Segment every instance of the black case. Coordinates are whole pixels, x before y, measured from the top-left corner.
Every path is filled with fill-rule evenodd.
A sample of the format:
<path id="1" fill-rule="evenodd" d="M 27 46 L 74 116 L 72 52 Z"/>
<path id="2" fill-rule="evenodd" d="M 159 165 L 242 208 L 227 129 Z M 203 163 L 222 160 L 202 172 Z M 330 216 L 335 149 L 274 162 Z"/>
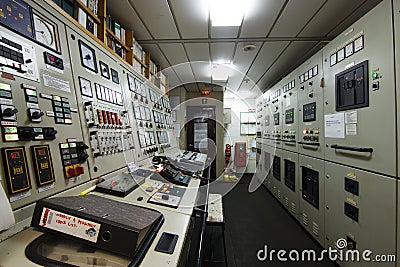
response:
<path id="1" fill-rule="evenodd" d="M 129 257 L 134 258 L 137 251 L 142 250 L 141 245 L 151 246 L 151 243 L 148 239 L 153 239 L 164 221 L 164 217 L 160 212 L 150 209 L 94 195 L 86 195 L 84 196 L 60 197 L 39 200 L 36 204 L 31 223 L 31 226 L 35 227 L 42 231 L 64 236 L 68 237 L 83 243 Z M 73 235 L 48 228 L 43 222 L 44 218 L 49 219 L 46 217 L 42 217 L 43 211 L 46 212 L 46 208 L 51 210 L 94 222 L 100 224 L 98 232 L 97 241 L 93 242 Z M 88 231 L 92 230 L 88 225 Z"/>

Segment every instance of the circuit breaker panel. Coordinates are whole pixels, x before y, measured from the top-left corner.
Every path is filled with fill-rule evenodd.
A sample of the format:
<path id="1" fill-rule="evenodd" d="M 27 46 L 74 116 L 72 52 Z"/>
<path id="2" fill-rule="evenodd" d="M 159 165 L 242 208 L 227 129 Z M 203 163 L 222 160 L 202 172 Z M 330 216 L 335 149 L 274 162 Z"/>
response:
<path id="1" fill-rule="evenodd" d="M 299 116 L 299 142 L 299 153 L 323 159 L 324 157 L 324 119 L 323 115 L 324 109 L 324 89 L 321 85 L 323 79 L 322 72 L 322 52 L 318 52 L 305 63 L 300 66 L 297 70 L 299 86 L 298 94 Z"/>
<path id="2" fill-rule="evenodd" d="M 282 143 L 282 148 L 290 151 L 297 152 L 298 150 L 298 146 L 297 142 L 298 138 L 298 105 L 296 81 L 296 75 L 292 74 L 294 75 L 290 75 L 283 80 L 282 91 L 282 128 L 283 128 L 281 137 Z"/>
<path id="3" fill-rule="evenodd" d="M 349 30 L 340 35 L 323 49 L 325 85 L 324 92 L 325 135 L 326 141 L 325 158 L 331 161 L 373 171 L 379 173 L 392 176 L 396 176 L 396 148 L 393 144 L 395 143 L 395 106 L 394 51 L 393 47 L 391 1 L 384 1 L 368 14 L 355 23 Z M 388 29 L 382 32 L 382 28 Z M 379 25 L 375 22 L 379 20 Z"/>
<path id="4" fill-rule="evenodd" d="M 64 25 L 57 18 L 33 3 L 28 4 L 21 2 L 24 8 L 19 10 L 15 4 L 9 12 L 23 12 L 21 16 L 17 16 L 17 20 L 23 18 L 28 25 L 28 30 L 22 31 L 20 22 L 9 22 L 0 26 L 0 101 L 1 145 L 2 163 L 0 169 L 3 188 L 7 188 L 7 193 L 13 209 L 33 203 L 37 200 L 60 192 L 89 180 L 88 166 L 87 162 L 88 154 L 88 144 L 83 137 L 74 86 L 74 79 L 71 67 Z M 41 27 L 46 27 L 49 38 L 43 38 Z M 67 147 L 70 153 L 66 154 L 62 147 Z"/>

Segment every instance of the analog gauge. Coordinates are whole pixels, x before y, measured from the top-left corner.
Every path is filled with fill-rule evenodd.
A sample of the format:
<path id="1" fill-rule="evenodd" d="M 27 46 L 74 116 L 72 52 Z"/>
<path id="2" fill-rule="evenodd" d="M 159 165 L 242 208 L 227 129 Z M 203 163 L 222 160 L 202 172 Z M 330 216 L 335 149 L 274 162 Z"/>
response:
<path id="1" fill-rule="evenodd" d="M 111 74 L 112 80 L 114 83 L 119 84 L 119 76 L 117 71 L 111 68 Z"/>
<path id="2" fill-rule="evenodd" d="M 81 77 L 79 77 L 79 81 L 81 92 L 82 95 L 90 97 L 93 97 L 91 85 L 91 82 L 88 80 Z"/>
<path id="3" fill-rule="evenodd" d="M 79 47 L 80 51 L 81 61 L 82 66 L 96 73 L 98 72 L 97 65 L 96 57 L 94 49 L 90 47 L 86 44 L 80 40 L 79 41 Z"/>
<path id="4" fill-rule="evenodd" d="M 130 76 L 132 75 L 127 74 L 128 80 L 129 90 L 135 92 L 135 81 L 134 77 Z"/>
<path id="5" fill-rule="evenodd" d="M 51 23 L 34 13 L 33 16 L 34 25 L 35 33 L 35 37 L 36 41 L 37 41 L 45 46 L 54 50 L 58 51 L 58 38 L 56 25 Z"/>
<path id="6" fill-rule="evenodd" d="M 100 61 L 99 65 L 100 63 L 101 76 L 107 79 L 110 79 L 110 75 L 109 66 L 105 63 L 101 61 Z"/>

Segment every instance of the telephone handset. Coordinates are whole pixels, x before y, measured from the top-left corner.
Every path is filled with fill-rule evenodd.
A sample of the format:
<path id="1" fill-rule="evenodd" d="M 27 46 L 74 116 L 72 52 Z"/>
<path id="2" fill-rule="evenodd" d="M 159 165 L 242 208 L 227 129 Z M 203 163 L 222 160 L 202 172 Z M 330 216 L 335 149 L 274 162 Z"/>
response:
<path id="1" fill-rule="evenodd" d="M 152 159 L 152 164 L 156 164 L 167 163 L 170 161 L 166 158 L 168 157 L 162 156 L 154 156 Z"/>

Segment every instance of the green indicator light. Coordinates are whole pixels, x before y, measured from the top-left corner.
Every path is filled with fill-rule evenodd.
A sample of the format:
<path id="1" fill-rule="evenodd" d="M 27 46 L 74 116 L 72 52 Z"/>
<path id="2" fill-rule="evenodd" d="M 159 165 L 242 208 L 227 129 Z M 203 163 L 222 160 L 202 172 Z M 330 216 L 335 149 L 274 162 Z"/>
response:
<path id="1" fill-rule="evenodd" d="M 379 78 L 379 74 L 377 72 L 373 72 L 375 73 L 372 73 L 372 78 L 374 79 L 378 79 Z"/>

